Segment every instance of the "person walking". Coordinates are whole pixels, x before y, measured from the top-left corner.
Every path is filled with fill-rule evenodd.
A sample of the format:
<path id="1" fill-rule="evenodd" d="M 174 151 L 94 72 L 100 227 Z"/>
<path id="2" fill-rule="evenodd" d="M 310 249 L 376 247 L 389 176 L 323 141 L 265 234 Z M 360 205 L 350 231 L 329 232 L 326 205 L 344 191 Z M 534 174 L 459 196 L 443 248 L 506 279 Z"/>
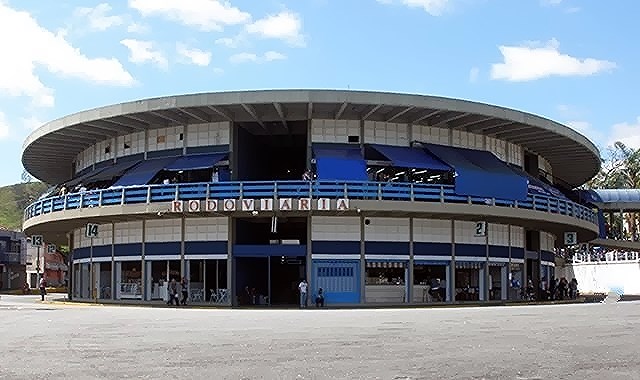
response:
<path id="1" fill-rule="evenodd" d="M 44 276 L 42 276 L 40 280 L 39 287 L 41 297 L 41 301 L 45 301 L 46 289 L 46 280 Z"/>
<path id="2" fill-rule="evenodd" d="M 307 304 L 307 299 L 308 285 L 307 281 L 304 279 L 299 283 L 298 290 L 299 288 L 300 300 L 300 308 L 306 308 Z"/>
<path id="3" fill-rule="evenodd" d="M 188 281 L 186 277 L 183 277 L 181 283 L 180 282 L 181 287 L 182 299 L 182 305 L 186 306 L 188 297 Z"/>
<path id="4" fill-rule="evenodd" d="M 175 302 L 176 306 L 180 305 L 179 301 L 178 288 L 178 284 L 175 279 L 174 277 L 168 284 L 168 300 L 167 304 L 170 306 Z"/>

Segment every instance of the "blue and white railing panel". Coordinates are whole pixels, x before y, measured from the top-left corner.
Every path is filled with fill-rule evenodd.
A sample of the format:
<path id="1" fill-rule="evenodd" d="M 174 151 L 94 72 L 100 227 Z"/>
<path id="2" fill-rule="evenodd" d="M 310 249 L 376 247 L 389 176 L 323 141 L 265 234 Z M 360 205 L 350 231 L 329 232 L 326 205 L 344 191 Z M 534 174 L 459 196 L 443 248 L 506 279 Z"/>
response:
<path id="1" fill-rule="evenodd" d="M 541 195 L 529 194 L 526 201 L 518 201 L 456 195 L 452 185 L 436 185 L 412 183 L 382 182 L 316 181 L 311 182 L 301 181 L 254 181 L 244 182 L 190 183 L 162 185 L 148 185 L 103 189 L 52 197 L 39 200 L 26 208 L 24 216 L 25 220 L 44 214 L 73 209 L 115 205 L 144 204 L 177 200 L 234 199 L 285 198 L 339 198 L 373 200 L 387 200 L 477 204 L 504 207 L 513 207 L 570 216 L 597 224 L 597 215 L 592 209 L 568 200 Z"/>

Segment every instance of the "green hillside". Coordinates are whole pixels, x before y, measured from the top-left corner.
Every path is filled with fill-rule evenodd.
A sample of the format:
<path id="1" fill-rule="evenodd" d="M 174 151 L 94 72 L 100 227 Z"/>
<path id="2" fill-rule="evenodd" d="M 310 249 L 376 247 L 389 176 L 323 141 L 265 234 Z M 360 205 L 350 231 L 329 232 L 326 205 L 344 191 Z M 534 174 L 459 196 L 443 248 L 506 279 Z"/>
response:
<path id="1" fill-rule="evenodd" d="M 24 208 L 36 199 L 47 190 L 48 186 L 40 182 L 32 182 L 0 187 L 0 226 L 9 229 L 16 230 L 20 230 L 22 225 L 22 217 Z"/>

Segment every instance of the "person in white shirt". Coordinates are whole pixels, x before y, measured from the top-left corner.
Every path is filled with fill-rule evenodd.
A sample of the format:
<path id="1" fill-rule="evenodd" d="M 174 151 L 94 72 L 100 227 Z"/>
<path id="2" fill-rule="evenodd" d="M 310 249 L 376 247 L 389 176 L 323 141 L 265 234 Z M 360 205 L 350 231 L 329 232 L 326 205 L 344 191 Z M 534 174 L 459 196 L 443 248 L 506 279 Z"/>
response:
<path id="1" fill-rule="evenodd" d="M 300 308 L 306 308 L 307 304 L 307 299 L 308 285 L 307 281 L 304 279 L 299 283 L 298 287 L 300 295 Z"/>

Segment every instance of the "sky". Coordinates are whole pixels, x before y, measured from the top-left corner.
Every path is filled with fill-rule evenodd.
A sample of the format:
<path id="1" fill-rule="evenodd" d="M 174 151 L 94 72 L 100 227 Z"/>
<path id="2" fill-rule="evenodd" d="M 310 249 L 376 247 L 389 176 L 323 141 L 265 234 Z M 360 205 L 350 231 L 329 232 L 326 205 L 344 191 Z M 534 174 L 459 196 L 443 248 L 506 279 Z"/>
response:
<path id="1" fill-rule="evenodd" d="M 637 0 L 604 1 L 600 0 L 187 0 L 122 0 L 117 2 L 85 1 L 0 0 L 0 149 L 0 186 L 22 181 L 21 153 L 23 141 L 33 130 L 56 118 L 91 108 L 144 98 L 198 92 L 282 88 L 313 88 L 391 91 L 468 99 L 527 111 L 567 124 L 591 139 L 603 152 L 616 140 L 640 149 L 640 112 L 638 92 L 640 81 L 640 51 L 635 42 L 640 4 Z"/>

